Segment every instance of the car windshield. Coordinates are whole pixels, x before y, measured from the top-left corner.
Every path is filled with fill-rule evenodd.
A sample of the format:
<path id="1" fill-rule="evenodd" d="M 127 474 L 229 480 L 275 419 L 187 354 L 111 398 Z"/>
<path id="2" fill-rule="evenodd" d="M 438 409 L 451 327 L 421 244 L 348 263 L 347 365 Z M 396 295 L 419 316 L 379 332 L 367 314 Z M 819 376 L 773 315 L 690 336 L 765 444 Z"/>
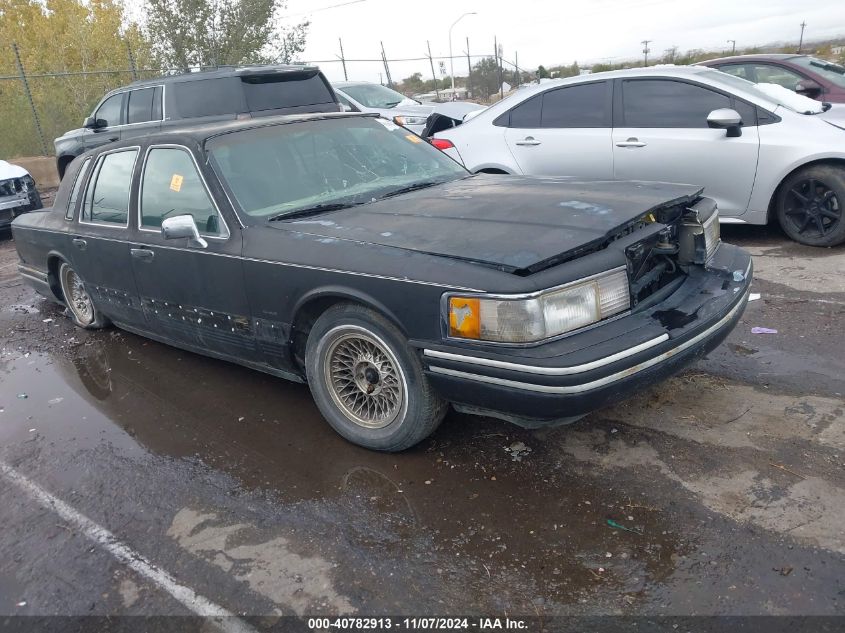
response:
<path id="1" fill-rule="evenodd" d="M 790 60 L 790 61 L 811 71 L 821 76 L 840 87 L 845 88 L 845 66 L 808 56 L 803 57 L 797 57 Z"/>
<path id="2" fill-rule="evenodd" d="M 468 177 L 469 173 L 453 160 L 414 134 L 384 119 L 358 116 L 305 121 L 255 128 L 229 133 L 210 139 L 206 145 L 215 171 L 228 186 L 244 213 L 256 219 L 279 219 L 309 210 L 318 211 L 368 203 L 409 188 L 420 188 Z"/>
<path id="3" fill-rule="evenodd" d="M 393 108 L 407 98 L 400 93 L 387 87 L 377 84 L 355 84 L 340 87 L 340 90 L 365 107 L 374 108 L 381 108 L 388 109 Z"/>

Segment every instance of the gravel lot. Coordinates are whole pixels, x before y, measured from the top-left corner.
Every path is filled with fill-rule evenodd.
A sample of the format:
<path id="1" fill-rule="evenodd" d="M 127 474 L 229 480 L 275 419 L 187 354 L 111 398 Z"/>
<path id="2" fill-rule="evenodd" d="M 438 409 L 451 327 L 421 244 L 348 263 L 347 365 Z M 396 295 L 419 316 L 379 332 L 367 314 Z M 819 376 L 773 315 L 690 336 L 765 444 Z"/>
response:
<path id="1" fill-rule="evenodd" d="M 0 243 L 0 614 L 188 614 L 190 609 L 163 583 L 116 554 L 107 541 L 94 542 L 77 516 L 84 515 L 175 582 L 231 612 L 245 614 L 509 614 L 513 615 L 614 614 L 842 614 L 845 609 L 845 318 L 845 250 L 798 247 L 773 230 L 725 226 L 722 236 L 755 254 L 757 299 L 723 346 L 683 375 L 561 430 L 534 431 L 452 413 L 431 440 L 401 455 L 374 454 L 344 442 L 322 421 L 306 387 L 171 348 L 116 330 L 89 333 L 73 327 L 60 308 L 41 299 L 17 277 L 15 247 L 7 235 Z M 49 508 L 35 501 L 38 489 L 67 504 Z M 778 334 L 751 334 L 753 325 L 777 329 Z"/>

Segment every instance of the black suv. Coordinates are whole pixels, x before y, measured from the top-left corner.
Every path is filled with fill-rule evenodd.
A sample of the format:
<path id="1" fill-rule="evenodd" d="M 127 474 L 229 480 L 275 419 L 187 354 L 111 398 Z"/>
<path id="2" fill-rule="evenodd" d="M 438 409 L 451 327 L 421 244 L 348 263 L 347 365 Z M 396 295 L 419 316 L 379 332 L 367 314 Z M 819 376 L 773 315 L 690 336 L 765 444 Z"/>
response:
<path id="1" fill-rule="evenodd" d="M 276 65 L 225 69 L 199 72 L 140 81 L 107 93 L 84 123 L 82 128 L 69 131 L 54 141 L 59 177 L 63 177 L 66 168 L 75 157 L 86 151 L 107 143 L 155 132 L 174 125 L 183 126 L 230 119 L 281 114 L 343 111 L 328 81 L 317 67 Z"/>

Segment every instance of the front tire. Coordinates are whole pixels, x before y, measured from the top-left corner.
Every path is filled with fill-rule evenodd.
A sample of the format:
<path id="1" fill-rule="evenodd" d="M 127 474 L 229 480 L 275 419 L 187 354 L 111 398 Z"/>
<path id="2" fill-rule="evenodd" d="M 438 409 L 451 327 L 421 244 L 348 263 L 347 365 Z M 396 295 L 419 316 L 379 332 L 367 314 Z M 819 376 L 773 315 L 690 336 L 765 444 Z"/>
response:
<path id="1" fill-rule="evenodd" d="M 345 303 L 333 306 L 319 317 L 312 328 L 306 344 L 306 375 L 316 404 L 330 425 L 347 440 L 370 449 L 385 451 L 401 451 L 419 443 L 433 432 L 443 419 L 448 406 L 433 390 L 424 374 L 421 362 L 409 349 L 405 339 L 398 329 L 378 313 L 360 305 Z"/>
<path id="2" fill-rule="evenodd" d="M 107 325 L 107 319 L 100 314 L 87 291 L 81 278 L 68 263 L 63 262 L 59 269 L 59 280 L 62 293 L 65 303 L 69 310 L 72 318 L 76 325 L 85 329 L 99 329 Z"/>
<path id="3" fill-rule="evenodd" d="M 845 168 L 828 165 L 815 165 L 800 170 L 785 180 L 780 189 L 776 204 L 777 216 L 783 231 L 792 239 L 804 245 L 828 247 L 837 245 L 845 241 Z"/>

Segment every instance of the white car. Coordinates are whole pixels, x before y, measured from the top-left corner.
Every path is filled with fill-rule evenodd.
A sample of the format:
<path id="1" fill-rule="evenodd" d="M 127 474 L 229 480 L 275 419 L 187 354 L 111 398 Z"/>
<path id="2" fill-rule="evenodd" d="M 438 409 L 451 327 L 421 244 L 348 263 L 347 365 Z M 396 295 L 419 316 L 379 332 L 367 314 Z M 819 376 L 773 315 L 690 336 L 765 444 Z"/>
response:
<path id="1" fill-rule="evenodd" d="M 424 103 L 411 99 L 392 89 L 378 84 L 367 82 L 340 82 L 331 84 L 344 109 L 348 111 L 377 113 L 390 120 L 409 129 L 417 134 L 422 135 L 429 116 L 436 112 L 459 122 L 469 112 L 484 109 L 485 106 L 469 102 Z"/>
<path id="2" fill-rule="evenodd" d="M 791 238 L 808 245 L 829 246 L 845 242 L 845 122 L 824 111 L 825 105 L 792 93 L 787 96 L 715 70 L 701 67 L 660 66 L 573 77 L 524 88 L 457 127 L 437 133 L 431 142 L 474 172 L 504 173 L 546 177 L 641 180 L 699 184 L 705 187 L 706 194 L 717 201 L 722 223 L 764 224 L 776 219 Z"/>
<path id="3" fill-rule="evenodd" d="M 0 160 L 0 230 L 8 229 L 13 219 L 22 213 L 42 208 L 42 202 L 36 187 L 34 180 L 27 170 L 19 166 Z"/>
<path id="4" fill-rule="evenodd" d="M 388 87 L 369 82 L 339 82 L 331 84 L 339 100 L 347 111 L 377 113 L 405 127 L 418 134 L 424 129 L 428 116 L 432 113 L 434 104 L 424 105 Z"/>

